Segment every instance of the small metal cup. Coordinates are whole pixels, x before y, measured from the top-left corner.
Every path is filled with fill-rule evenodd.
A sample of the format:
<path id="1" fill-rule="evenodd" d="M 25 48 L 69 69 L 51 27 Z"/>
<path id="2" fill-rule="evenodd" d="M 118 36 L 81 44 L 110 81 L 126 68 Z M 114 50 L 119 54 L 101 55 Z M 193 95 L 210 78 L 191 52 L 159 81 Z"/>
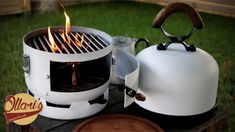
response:
<path id="1" fill-rule="evenodd" d="M 113 39 L 113 54 L 115 57 L 115 50 L 118 49 L 122 50 L 129 53 L 133 55 L 135 55 L 135 49 L 136 45 L 138 45 L 141 41 L 145 42 L 147 48 L 148 46 L 149 48 L 149 43 L 147 39 L 141 38 L 137 39 L 135 38 L 131 38 L 123 36 L 114 36 Z"/>

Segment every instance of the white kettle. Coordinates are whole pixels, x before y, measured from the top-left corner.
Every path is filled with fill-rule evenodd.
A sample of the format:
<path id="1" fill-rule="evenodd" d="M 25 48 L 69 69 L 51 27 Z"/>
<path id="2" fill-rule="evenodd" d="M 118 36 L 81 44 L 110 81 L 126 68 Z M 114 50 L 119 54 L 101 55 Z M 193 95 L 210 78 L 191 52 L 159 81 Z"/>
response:
<path id="1" fill-rule="evenodd" d="M 140 65 L 139 80 L 139 88 L 137 92 L 142 94 L 146 97 L 145 101 L 134 100 L 141 107 L 150 111 L 162 114 L 176 116 L 187 116 L 200 114 L 208 111 L 214 107 L 216 100 L 219 70 L 218 65 L 214 58 L 209 54 L 201 49 L 185 43 L 184 40 L 190 37 L 195 30 L 203 28 L 203 22 L 199 14 L 190 6 L 183 3 L 173 3 L 162 9 L 155 18 L 153 22 L 153 27 L 160 28 L 163 33 L 169 40 L 169 42 L 149 47 L 141 51 L 137 56 Z M 162 27 L 164 21 L 171 13 L 180 12 L 184 13 L 190 17 L 194 26 L 191 32 L 187 36 L 176 37 L 166 32 Z"/>

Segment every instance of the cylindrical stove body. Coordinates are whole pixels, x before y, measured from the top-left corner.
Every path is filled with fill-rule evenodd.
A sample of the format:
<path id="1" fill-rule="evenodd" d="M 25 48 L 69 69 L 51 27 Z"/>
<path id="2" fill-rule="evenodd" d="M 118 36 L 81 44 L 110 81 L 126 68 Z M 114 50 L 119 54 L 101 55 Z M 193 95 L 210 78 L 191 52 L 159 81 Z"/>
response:
<path id="1" fill-rule="evenodd" d="M 112 37 L 105 33 L 94 29 L 82 27 L 73 26 L 70 33 L 71 43 L 62 40 L 63 35 L 60 31 L 65 31 L 65 27 L 55 27 L 51 28 L 52 34 L 59 49 L 53 51 L 48 37 L 47 29 L 42 29 L 33 31 L 25 35 L 23 41 L 23 45 L 25 78 L 26 84 L 31 94 L 33 94 L 35 98 L 41 98 L 44 108 L 40 114 L 48 117 L 60 119 L 72 119 L 85 117 L 96 113 L 104 108 L 107 103 L 108 97 L 108 86 L 110 78 L 111 68 L 111 58 L 112 44 L 111 46 Z M 77 38 L 76 35 L 80 36 L 81 45 L 76 45 Z M 67 116 L 63 116 L 60 112 L 66 112 Z M 78 108 L 85 107 L 82 109 L 75 109 Z"/>

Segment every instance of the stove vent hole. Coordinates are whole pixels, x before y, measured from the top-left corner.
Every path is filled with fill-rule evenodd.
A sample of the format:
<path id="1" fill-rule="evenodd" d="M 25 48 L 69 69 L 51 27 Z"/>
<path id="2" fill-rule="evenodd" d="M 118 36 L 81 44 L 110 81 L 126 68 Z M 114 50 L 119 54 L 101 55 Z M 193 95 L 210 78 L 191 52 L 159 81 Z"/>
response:
<path id="1" fill-rule="evenodd" d="M 54 104 L 46 101 L 46 105 L 51 107 L 64 108 L 70 108 L 71 105 L 66 105 Z"/>

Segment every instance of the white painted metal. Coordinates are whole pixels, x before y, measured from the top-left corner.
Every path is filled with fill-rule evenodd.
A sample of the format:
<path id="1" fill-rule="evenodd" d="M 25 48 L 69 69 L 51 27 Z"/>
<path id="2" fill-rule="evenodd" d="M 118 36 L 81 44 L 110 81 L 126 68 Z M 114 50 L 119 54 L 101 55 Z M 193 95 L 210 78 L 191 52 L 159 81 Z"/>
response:
<path id="1" fill-rule="evenodd" d="M 109 80 L 103 85 L 97 88 L 90 90 L 79 92 L 55 92 L 51 91 L 50 84 L 50 61 L 63 62 L 83 62 L 97 59 L 107 55 L 112 52 L 112 37 L 105 33 L 97 30 L 83 27 L 71 27 L 71 30 L 74 31 L 84 32 L 84 33 L 102 36 L 110 45 L 100 50 L 95 51 L 87 53 L 72 54 L 68 54 L 54 53 L 38 50 L 31 47 L 26 44 L 26 40 L 35 35 L 37 37 L 38 33 L 45 32 L 45 29 L 36 30 L 29 33 L 25 35 L 23 42 L 23 53 L 29 56 L 30 60 L 30 69 L 29 73 L 25 73 L 25 78 L 26 84 L 29 90 L 38 98 L 45 102 L 46 101 L 57 104 L 72 104 L 72 107 L 68 110 L 60 108 L 50 108 L 44 105 L 45 108 L 43 108 L 42 115 L 53 118 L 60 119 L 69 119 L 80 118 L 88 116 L 98 112 L 103 109 L 105 105 L 101 105 L 95 104 L 91 106 L 88 105 L 87 101 L 94 99 L 98 97 L 104 93 L 106 93 L 106 97 L 108 100 L 108 95 L 107 91 L 109 83 Z M 61 29 L 61 27 L 52 27 L 51 29 L 57 30 Z M 79 111 L 82 109 L 83 113 Z"/>
<path id="2" fill-rule="evenodd" d="M 126 86 L 131 89 L 137 92 L 138 90 L 139 73 L 139 63 L 138 65 L 132 73 L 126 75 L 125 78 L 125 86 Z M 126 94 L 124 94 L 124 107 L 126 107 L 132 104 L 136 100 L 135 97 L 131 97 Z M 126 89 L 125 88 L 124 93 L 126 93 Z"/>
<path id="3" fill-rule="evenodd" d="M 46 100 L 41 98 L 40 97 L 40 101 L 41 101 L 43 105 L 43 109 L 42 110 L 39 114 L 43 116 L 48 117 L 55 119 L 74 119 L 87 117 L 95 114 L 103 109 L 104 109 L 107 104 L 108 103 L 102 104 L 92 104 L 91 106 L 87 100 L 84 100 L 72 102 L 70 108 L 59 108 L 51 107 L 46 105 Z M 108 100 L 109 94 L 109 90 L 107 87 L 104 93 L 104 99 Z M 34 97 L 37 99 L 38 99 L 38 97 Z"/>
<path id="4" fill-rule="evenodd" d="M 124 85 L 133 90 L 136 91 L 138 90 L 139 74 L 139 63 L 135 56 L 127 52 L 120 49 L 116 49 L 115 51 L 116 63 L 115 75 L 116 77 L 114 78 L 118 79 L 115 81 L 120 83 L 118 84 Z M 126 107 L 133 103 L 135 100 L 135 98 L 133 97 L 128 96 L 126 93 L 126 88 L 124 91 L 124 107 Z"/>
<path id="5" fill-rule="evenodd" d="M 218 66 L 214 58 L 210 55 L 201 49 L 197 48 L 195 52 L 190 52 L 186 51 L 184 47 L 180 44 L 171 44 L 166 51 L 160 51 L 156 49 L 156 46 L 152 46 L 141 51 L 137 56 L 140 63 L 140 71 L 139 92 L 146 96 L 146 100 L 143 102 L 139 101 L 135 101 L 138 105 L 144 108 L 153 112 L 169 115 L 181 116 L 192 115 L 196 115 L 208 111 L 215 105 L 217 92 L 218 80 L 219 71 Z"/>
<path id="6" fill-rule="evenodd" d="M 121 50 L 126 52 L 127 53 L 131 53 L 129 54 L 135 55 L 135 44 L 137 40 L 136 39 L 122 36 L 114 36 L 113 39 L 113 43 L 112 43 L 113 45 L 112 56 L 114 60 L 116 62 L 117 55 L 116 50 Z M 118 68 L 119 70 L 120 68 L 120 66 L 119 68 L 115 62 L 114 64 L 112 66 L 112 74 L 110 83 L 113 84 L 122 84 L 122 82 L 118 77 L 116 74 Z M 121 58 L 125 60 L 127 58 Z M 127 54 L 126 56 L 128 56 Z"/>

